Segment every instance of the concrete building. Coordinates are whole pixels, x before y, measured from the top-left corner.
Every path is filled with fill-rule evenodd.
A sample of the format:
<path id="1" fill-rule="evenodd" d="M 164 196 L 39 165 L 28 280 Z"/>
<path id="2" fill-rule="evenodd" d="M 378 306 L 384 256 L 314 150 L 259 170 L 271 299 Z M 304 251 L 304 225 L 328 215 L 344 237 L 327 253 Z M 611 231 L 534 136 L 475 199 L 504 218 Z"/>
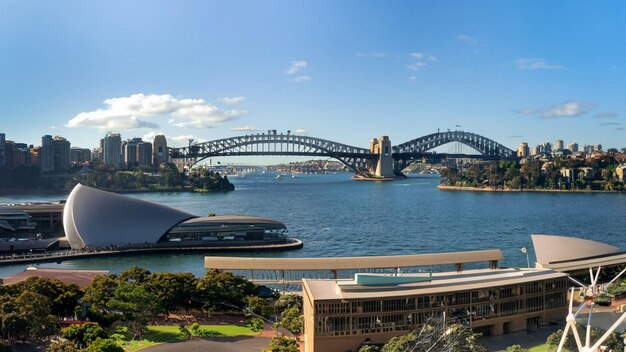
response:
<path id="1" fill-rule="evenodd" d="M 141 165 L 152 165 L 153 163 L 153 157 L 152 144 L 148 142 L 141 141 L 137 146 L 137 162 Z"/>
<path id="2" fill-rule="evenodd" d="M 517 153 L 518 157 L 528 157 L 530 154 L 530 150 L 528 144 L 529 143 L 523 142 L 525 143 L 521 143 L 518 147 Z"/>
<path id="3" fill-rule="evenodd" d="M 105 137 L 103 141 L 103 163 L 110 164 L 116 167 L 120 167 L 122 159 L 122 144 L 121 137 L 119 133 L 108 133 Z"/>
<path id="4" fill-rule="evenodd" d="M 433 318 L 440 319 L 445 314 L 447 324 L 461 323 L 470 325 L 475 331 L 490 335 L 495 335 L 526 330 L 554 320 L 561 320 L 566 316 L 568 280 L 566 274 L 548 269 L 508 269 L 483 269 L 455 272 L 412 274 L 395 276 L 368 274 L 362 279 L 358 273 L 354 280 L 319 280 L 303 279 L 304 333 L 305 351 L 356 351 L 366 340 L 376 344 L 383 344 L 396 336 L 404 335 L 418 328 Z"/>
<path id="5" fill-rule="evenodd" d="M 556 140 L 554 147 L 556 148 L 553 148 L 557 151 L 560 151 L 564 149 L 564 141 L 562 140 Z"/>
<path id="6" fill-rule="evenodd" d="M 76 163 L 92 162 L 92 157 L 91 150 L 88 148 L 72 147 L 70 150 L 70 161 Z"/>
<path id="7" fill-rule="evenodd" d="M 152 150 L 153 152 L 153 164 L 158 167 L 162 163 L 167 163 L 169 158 L 168 153 L 167 141 L 165 135 L 156 135 L 154 138 Z"/>
<path id="8" fill-rule="evenodd" d="M 92 154 L 92 161 L 94 162 L 103 161 L 103 149 L 101 148 L 94 148 L 92 151 L 91 156 Z"/>
<path id="9" fill-rule="evenodd" d="M 579 151 L 578 144 L 575 142 L 574 142 L 567 145 L 567 149 L 568 149 L 573 153 L 575 153 Z"/>
<path id="10" fill-rule="evenodd" d="M 40 151 L 40 166 L 41 172 L 49 172 L 53 171 L 53 166 L 54 166 L 53 162 L 52 153 L 52 141 L 53 139 L 51 135 L 44 135 L 42 138 L 42 143 Z"/>
<path id="11" fill-rule="evenodd" d="M 70 151 L 71 143 L 61 136 L 54 136 L 46 135 L 42 137 L 42 145 L 39 152 L 40 166 L 41 172 L 63 171 L 69 167 L 70 161 Z"/>
<path id="12" fill-rule="evenodd" d="M 138 161 L 137 155 L 138 143 L 143 143 L 141 138 L 136 137 L 128 140 L 123 143 L 123 151 L 124 161 L 128 166 L 137 165 Z"/>
<path id="13" fill-rule="evenodd" d="M 1 168 L 6 166 L 5 162 L 6 158 L 5 157 L 5 138 L 6 138 L 4 133 L 0 133 L 0 168 Z"/>
<path id="14" fill-rule="evenodd" d="M 60 171 L 64 170 L 68 168 L 70 164 L 70 157 L 71 143 L 63 137 L 59 136 L 54 136 L 51 145 L 51 149 L 52 167 L 53 171 Z"/>
<path id="15" fill-rule="evenodd" d="M 33 166 L 37 167 L 41 167 L 40 160 L 41 147 L 37 146 L 36 147 L 31 145 L 29 148 L 30 158 L 30 165 Z"/>

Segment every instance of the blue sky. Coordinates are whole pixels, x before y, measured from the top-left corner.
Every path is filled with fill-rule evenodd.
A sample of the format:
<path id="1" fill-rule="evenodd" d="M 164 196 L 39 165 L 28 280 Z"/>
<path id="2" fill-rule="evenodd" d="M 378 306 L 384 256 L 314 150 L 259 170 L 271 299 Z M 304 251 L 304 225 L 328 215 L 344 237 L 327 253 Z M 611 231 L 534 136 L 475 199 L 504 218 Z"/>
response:
<path id="1" fill-rule="evenodd" d="M 626 148 L 626 3 L 622 1 L 585 2 L 579 1 L 147 1 L 50 1 L 0 0 L 0 130 L 13 140 L 39 145 L 42 134 L 64 135 L 73 145 L 93 148 L 107 131 L 119 131 L 124 139 L 164 132 L 172 143 L 186 143 L 186 139 L 208 140 L 272 129 L 295 132 L 365 147 L 373 136 L 389 135 L 394 145 L 420 136 L 459 125 L 465 130 L 481 134 L 513 148 L 523 141 L 533 144 L 557 140 Z"/>

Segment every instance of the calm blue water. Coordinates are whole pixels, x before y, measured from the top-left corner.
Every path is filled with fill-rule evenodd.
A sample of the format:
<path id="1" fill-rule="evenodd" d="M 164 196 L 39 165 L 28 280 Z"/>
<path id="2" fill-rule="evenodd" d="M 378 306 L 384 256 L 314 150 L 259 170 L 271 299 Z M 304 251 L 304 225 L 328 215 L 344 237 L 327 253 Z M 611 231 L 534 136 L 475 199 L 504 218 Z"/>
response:
<path id="1" fill-rule="evenodd" d="M 351 181 L 351 174 L 324 175 L 298 175 L 294 178 L 275 179 L 270 173 L 230 179 L 236 186 L 236 191 L 222 194 L 160 193 L 131 194 L 131 196 L 177 208 L 202 216 L 210 212 L 218 214 L 246 214 L 272 218 L 285 222 L 292 236 L 305 242 L 302 250 L 260 255 L 300 257 L 409 254 L 498 248 L 503 250 L 506 259 L 501 265 L 526 265 L 526 258 L 518 249 L 523 246 L 532 248 L 530 233 L 561 234 L 597 240 L 626 249 L 626 195 L 604 194 L 495 193 L 441 192 L 436 187 L 440 179 L 432 177 L 415 177 L 404 180 L 384 183 Z M 188 271 L 203 276 L 203 255 L 146 255 L 134 257 L 80 260 L 41 266 L 99 269 L 107 269 L 117 273 L 133 265 L 143 266 L 153 271 Z M 0 203 L 23 201 L 58 200 L 64 195 L 39 197 L 27 196 L 0 197 Z M 0 277 L 23 270 L 24 266 L 0 268 Z"/>

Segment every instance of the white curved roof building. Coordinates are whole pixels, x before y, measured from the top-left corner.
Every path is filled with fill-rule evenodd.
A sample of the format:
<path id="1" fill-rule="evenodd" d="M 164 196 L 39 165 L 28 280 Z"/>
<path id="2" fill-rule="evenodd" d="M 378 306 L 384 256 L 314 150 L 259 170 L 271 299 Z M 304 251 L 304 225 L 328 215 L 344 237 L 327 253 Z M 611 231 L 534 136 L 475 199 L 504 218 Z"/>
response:
<path id="1" fill-rule="evenodd" d="M 82 248 L 86 246 L 93 247 L 120 246 L 142 243 L 155 243 L 172 228 L 183 221 L 197 217 L 191 214 L 164 206 L 117 194 L 99 190 L 79 184 L 71 192 L 64 207 L 63 222 L 65 231 L 68 241 L 73 249 Z"/>
<path id="2" fill-rule="evenodd" d="M 216 248 L 254 246 L 292 242 L 301 245 L 300 241 L 287 238 L 285 225 L 279 221 L 251 216 L 226 216 L 200 217 L 158 204 L 148 202 L 134 198 L 104 191 L 78 184 L 71 192 L 65 204 L 63 215 L 63 223 L 67 239 L 72 249 L 116 246 L 121 247 L 141 246 L 164 247 L 218 247 Z"/>

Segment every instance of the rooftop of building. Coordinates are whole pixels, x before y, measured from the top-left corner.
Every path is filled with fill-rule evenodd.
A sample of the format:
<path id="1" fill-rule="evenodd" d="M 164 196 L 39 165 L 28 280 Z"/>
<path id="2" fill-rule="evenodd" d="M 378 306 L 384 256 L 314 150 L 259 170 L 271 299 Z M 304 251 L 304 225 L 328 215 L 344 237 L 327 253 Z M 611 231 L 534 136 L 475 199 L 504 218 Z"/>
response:
<path id="1" fill-rule="evenodd" d="M 89 285 L 95 276 L 104 276 L 109 274 L 109 271 L 105 270 L 86 270 L 64 269 L 38 268 L 34 267 L 30 267 L 19 273 L 3 278 L 3 283 L 6 285 L 17 283 L 25 280 L 29 277 L 34 276 L 58 280 L 65 283 L 73 283 L 78 285 L 79 287 L 83 288 Z"/>
<path id="2" fill-rule="evenodd" d="M 185 221 L 178 225 L 179 226 L 202 224 L 260 224 L 275 225 L 284 227 L 285 225 L 281 222 L 274 220 L 266 218 L 252 216 L 238 215 L 224 215 L 222 216 L 217 216 L 203 217 L 193 218 Z"/>
<path id="3" fill-rule="evenodd" d="M 463 291 L 505 286 L 551 279 L 566 278 L 567 274 L 548 269 L 531 269 L 508 268 L 504 269 L 479 269 L 460 272 L 432 272 L 432 280 L 428 281 L 408 283 L 386 286 L 373 286 L 356 290 L 342 290 L 339 284 L 349 283 L 353 280 L 331 280 L 303 279 L 303 286 L 313 300 L 328 300 L 380 298 L 419 295 L 442 294 Z M 408 276 L 412 274 L 400 274 Z"/>

